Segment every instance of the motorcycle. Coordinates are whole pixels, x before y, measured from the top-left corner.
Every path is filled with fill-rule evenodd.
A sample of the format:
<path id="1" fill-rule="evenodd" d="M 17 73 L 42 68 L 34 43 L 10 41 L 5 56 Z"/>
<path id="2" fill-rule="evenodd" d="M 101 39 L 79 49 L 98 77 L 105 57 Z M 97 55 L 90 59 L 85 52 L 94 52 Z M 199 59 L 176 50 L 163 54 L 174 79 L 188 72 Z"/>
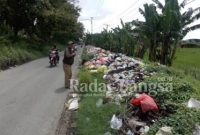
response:
<path id="1" fill-rule="evenodd" d="M 57 66 L 58 61 L 57 56 L 57 52 L 55 51 L 51 51 L 50 55 L 49 59 L 50 58 L 49 64 L 50 62 L 50 67 Z"/>

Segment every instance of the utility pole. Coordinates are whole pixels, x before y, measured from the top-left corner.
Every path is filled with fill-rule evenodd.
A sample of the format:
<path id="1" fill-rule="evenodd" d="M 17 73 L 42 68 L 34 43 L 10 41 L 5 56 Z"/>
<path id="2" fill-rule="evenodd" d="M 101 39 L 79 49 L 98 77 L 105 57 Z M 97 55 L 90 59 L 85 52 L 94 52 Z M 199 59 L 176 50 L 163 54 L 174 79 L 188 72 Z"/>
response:
<path id="1" fill-rule="evenodd" d="M 91 17 L 90 19 L 91 23 L 91 42 L 93 45 L 93 19 L 95 18 Z"/>
<path id="2" fill-rule="evenodd" d="M 93 20 L 96 18 L 93 17 L 91 17 L 87 19 L 83 19 L 79 21 L 90 21 L 91 25 L 91 29 L 90 33 L 91 37 L 91 45 L 93 42 Z"/>
<path id="3" fill-rule="evenodd" d="M 91 17 L 90 19 L 91 23 L 91 34 L 93 34 L 93 19 L 95 18 Z"/>

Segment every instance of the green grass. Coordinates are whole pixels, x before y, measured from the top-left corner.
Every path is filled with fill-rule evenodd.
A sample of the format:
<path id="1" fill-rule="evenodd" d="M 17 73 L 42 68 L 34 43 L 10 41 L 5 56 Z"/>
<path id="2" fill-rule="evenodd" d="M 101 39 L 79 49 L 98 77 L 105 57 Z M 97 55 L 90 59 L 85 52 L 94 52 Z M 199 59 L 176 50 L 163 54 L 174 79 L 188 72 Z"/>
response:
<path id="1" fill-rule="evenodd" d="M 173 65 L 174 67 L 182 69 L 189 68 L 196 68 L 200 69 L 200 48 L 181 48 L 179 49 L 178 49 L 176 54 L 176 58 Z"/>
<path id="2" fill-rule="evenodd" d="M 200 48 L 180 48 L 177 50 L 176 57 L 176 58 L 174 62 L 173 63 L 173 67 L 179 69 L 183 70 L 186 75 L 190 75 L 199 80 L 200 80 Z"/>
<path id="3" fill-rule="evenodd" d="M 110 125 L 110 123 L 109 123 L 111 119 L 113 114 L 120 110 L 120 108 L 118 105 L 109 103 L 110 104 L 105 104 L 99 107 L 96 106 L 96 102 L 99 101 L 97 100 L 104 97 L 97 96 L 93 96 L 91 97 L 84 97 L 81 102 L 80 105 L 80 107 L 76 117 L 77 119 L 77 134 L 80 135 L 102 135 L 107 132 L 111 132 Z"/>
<path id="4" fill-rule="evenodd" d="M 97 101 L 104 98 L 104 93 L 99 93 L 87 92 L 82 95 L 82 100 L 81 100 L 79 109 L 76 115 L 77 129 L 77 135 L 101 135 L 109 131 L 110 132 L 114 133 L 116 131 L 112 131 L 110 128 L 110 123 L 109 123 L 112 117 L 112 115 L 121 110 L 120 106 L 112 103 L 103 104 L 99 107 L 96 106 Z M 81 83 L 92 83 L 92 80 L 97 79 L 98 79 L 98 83 L 100 83 L 104 82 L 102 78 L 102 74 L 98 73 L 92 74 L 88 72 L 88 71 L 84 69 L 85 70 L 81 70 L 79 76 Z M 93 95 L 91 97 L 91 94 L 95 94 Z M 82 79 L 85 78 L 85 81 Z"/>
<path id="5" fill-rule="evenodd" d="M 4 37 L 0 37 L 0 69 L 6 69 L 12 66 L 13 66 L 25 63 L 25 62 L 39 58 L 44 56 L 48 56 L 49 49 L 51 48 L 54 43 L 46 44 L 42 44 L 38 42 L 33 41 L 21 38 L 18 39 L 14 42 L 10 41 L 12 40 L 7 39 Z M 57 44 L 58 48 L 64 49 L 63 48 L 63 46 L 59 44 Z"/>

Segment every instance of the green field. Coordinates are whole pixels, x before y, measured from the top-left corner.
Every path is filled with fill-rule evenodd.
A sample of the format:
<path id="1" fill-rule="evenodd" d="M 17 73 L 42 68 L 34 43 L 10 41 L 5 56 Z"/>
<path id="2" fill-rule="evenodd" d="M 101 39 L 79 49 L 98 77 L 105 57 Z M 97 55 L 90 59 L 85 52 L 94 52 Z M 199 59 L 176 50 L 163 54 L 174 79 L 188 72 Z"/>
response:
<path id="1" fill-rule="evenodd" d="M 173 64 L 173 67 L 179 69 L 183 70 L 185 74 L 190 75 L 191 75 L 197 79 L 200 80 L 200 48 L 182 48 L 177 50 L 176 58 Z"/>

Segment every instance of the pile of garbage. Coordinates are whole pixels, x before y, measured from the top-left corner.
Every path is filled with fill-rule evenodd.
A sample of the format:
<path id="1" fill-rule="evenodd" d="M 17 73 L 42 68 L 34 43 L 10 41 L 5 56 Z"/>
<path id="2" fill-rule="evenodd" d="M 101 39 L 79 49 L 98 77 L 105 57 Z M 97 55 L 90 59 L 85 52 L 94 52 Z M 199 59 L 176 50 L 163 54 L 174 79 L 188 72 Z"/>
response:
<path id="1" fill-rule="evenodd" d="M 129 106 L 128 106 L 126 111 L 125 114 L 118 114 L 120 115 L 114 114 L 113 116 L 110 123 L 111 128 L 117 130 L 122 134 L 127 135 L 142 135 L 146 134 L 149 130 L 149 126 L 153 123 L 158 119 L 157 114 L 157 113 L 159 110 L 159 109 L 156 103 L 153 98 L 148 95 L 144 93 L 142 94 L 136 94 L 129 102 Z"/>
<path id="2" fill-rule="evenodd" d="M 106 95 L 106 99 L 110 99 L 107 101 L 116 102 L 114 103 L 126 102 L 127 106 L 125 107 L 124 114 L 113 114 L 110 123 L 110 127 L 113 129 L 118 130 L 120 134 L 127 135 L 142 135 L 146 134 L 149 130 L 150 125 L 158 121 L 161 116 L 162 118 L 161 110 L 154 99 L 147 93 L 142 93 L 137 91 L 134 86 L 142 82 L 147 78 L 152 76 L 157 73 L 151 71 L 146 71 L 146 66 L 143 62 L 119 53 L 113 53 L 100 48 L 92 47 L 87 47 L 87 53 L 94 55 L 94 58 L 84 64 L 87 69 L 91 72 L 100 72 L 104 74 L 103 78 L 105 81 L 107 86 Z M 161 127 L 155 135 L 172 135 L 172 127 Z M 200 109 L 200 101 L 191 98 L 187 104 L 188 108 L 193 108 Z M 196 124 L 196 128 L 193 135 L 198 135 L 200 132 L 200 126 Z M 99 99 L 95 106 L 99 107 L 104 103 L 103 99 Z M 112 135 L 108 131 L 105 135 Z"/>
<path id="3" fill-rule="evenodd" d="M 145 66 L 143 62 L 119 53 L 118 54 L 110 52 L 100 48 L 93 47 L 89 47 L 88 49 L 87 47 L 87 53 L 95 55 L 94 56 L 94 58 L 84 64 L 88 69 L 91 72 L 100 72 L 104 73 L 104 74 L 103 78 L 106 80 L 107 86 L 106 98 L 110 99 L 110 100 L 118 102 L 122 101 L 124 97 L 126 97 L 132 93 L 128 90 L 137 83 L 142 82 L 144 79 L 153 75 L 153 73 L 148 73 L 150 72 L 145 71 Z"/>
<path id="4" fill-rule="evenodd" d="M 105 79 L 107 85 L 106 98 L 113 102 L 118 103 L 122 102 L 125 99 L 129 99 L 129 97 L 133 97 L 133 91 L 136 91 L 133 86 L 145 80 L 144 79 L 154 75 L 154 73 L 146 72 L 144 63 L 135 59 L 119 53 L 118 54 L 110 52 L 100 48 L 90 47 L 87 49 L 87 53 L 94 55 L 94 58 L 84 64 L 87 69 L 91 72 L 100 72 L 104 74 L 103 79 Z M 112 129 L 119 130 L 120 134 L 131 135 L 137 135 L 146 133 L 149 129 L 148 125 L 149 123 L 144 121 L 152 121 L 157 118 L 151 113 L 155 113 L 158 111 L 158 107 L 153 98 L 144 93 L 142 94 L 137 94 L 136 97 L 126 101 L 130 106 L 125 115 L 121 116 L 117 114 L 114 114 L 111 120 L 110 124 Z M 142 120 L 142 114 L 146 117 Z M 98 104 L 104 102 L 99 100 Z M 134 88 L 131 91 L 130 88 Z"/>

